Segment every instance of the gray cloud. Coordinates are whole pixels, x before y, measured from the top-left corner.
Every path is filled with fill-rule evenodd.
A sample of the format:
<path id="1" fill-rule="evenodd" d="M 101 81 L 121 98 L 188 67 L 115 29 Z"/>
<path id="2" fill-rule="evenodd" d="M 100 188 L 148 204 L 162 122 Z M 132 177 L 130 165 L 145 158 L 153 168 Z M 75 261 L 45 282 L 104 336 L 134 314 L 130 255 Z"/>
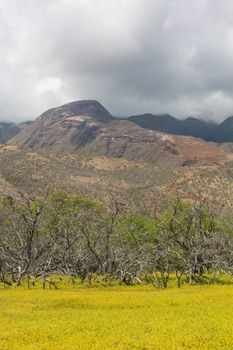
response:
<path id="1" fill-rule="evenodd" d="M 99 99 L 114 115 L 122 115 L 146 112 L 160 113 L 167 112 L 178 117 L 194 115 L 220 120 L 233 113 L 233 5 L 232 0 L 63 0 L 0 0 L 0 119 L 16 120 L 33 119 L 46 109 L 72 100 L 85 99 Z"/>

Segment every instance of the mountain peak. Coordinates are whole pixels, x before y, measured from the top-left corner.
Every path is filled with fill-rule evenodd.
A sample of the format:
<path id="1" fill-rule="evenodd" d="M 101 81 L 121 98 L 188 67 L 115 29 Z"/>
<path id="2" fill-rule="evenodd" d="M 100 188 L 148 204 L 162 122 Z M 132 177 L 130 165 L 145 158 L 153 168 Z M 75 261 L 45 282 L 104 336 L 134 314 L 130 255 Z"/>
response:
<path id="1" fill-rule="evenodd" d="M 38 118 L 42 119 L 46 119 L 48 118 L 52 120 L 56 119 L 59 120 L 64 120 L 71 117 L 77 116 L 81 116 L 88 117 L 98 122 L 106 123 L 111 121 L 114 119 L 110 113 L 96 100 L 82 100 L 78 101 L 75 101 L 50 109 L 44 113 Z"/>

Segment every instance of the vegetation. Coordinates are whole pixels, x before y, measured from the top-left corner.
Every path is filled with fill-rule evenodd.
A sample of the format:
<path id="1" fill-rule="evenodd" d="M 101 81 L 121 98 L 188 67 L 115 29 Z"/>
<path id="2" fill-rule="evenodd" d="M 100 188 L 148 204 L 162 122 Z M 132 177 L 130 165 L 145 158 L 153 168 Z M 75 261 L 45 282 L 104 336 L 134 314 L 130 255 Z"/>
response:
<path id="1" fill-rule="evenodd" d="M 60 192 L 33 201 L 27 197 L 23 197 L 21 202 L 15 202 L 11 197 L 7 197 L 2 200 L 0 207 L 0 229 L 1 233 L 0 248 L 0 280 L 5 285 L 21 285 L 23 279 L 27 280 L 28 288 L 33 288 L 40 280 L 44 289 L 48 286 L 58 288 L 53 276 L 68 276 L 71 280 L 91 283 L 101 277 L 108 284 L 118 283 L 127 285 L 140 284 L 150 284 L 160 287 L 167 288 L 171 280 L 171 276 L 176 279 L 179 288 L 182 283 L 197 284 L 217 282 L 222 275 L 231 276 L 233 265 L 233 233 L 232 221 L 230 215 L 213 212 L 204 202 L 197 204 L 190 204 L 183 202 L 178 198 L 168 210 L 155 217 L 147 217 L 125 212 L 113 196 L 111 210 L 103 205 L 80 196 L 72 196 Z"/>
<path id="2" fill-rule="evenodd" d="M 151 209 L 152 216 L 145 216 L 130 212 L 112 196 L 112 202 L 108 207 L 84 197 L 57 192 L 34 200 L 24 195 L 17 201 L 9 196 L 2 199 L 0 203 L 0 325 L 1 329 L 0 350 L 42 349 L 46 350 L 53 347 L 59 350 L 87 349 L 119 350 L 188 349 L 205 350 L 230 349 L 233 339 L 232 335 L 233 289 L 232 283 L 233 263 L 233 221 L 230 213 L 213 210 L 204 202 L 184 202 L 178 197 L 172 202 L 169 208 L 158 215 L 155 207 Z M 176 285 L 183 288 L 168 288 Z"/>
<path id="3" fill-rule="evenodd" d="M 228 165 L 214 166 L 188 166 L 178 167 L 167 165 L 146 164 L 113 158 L 90 156 L 82 154 L 56 154 L 33 149 L 25 149 L 12 145 L 0 146 L 0 197 L 8 195 L 19 199 L 18 191 L 33 197 L 42 196 L 47 192 L 64 191 L 71 194 L 76 194 L 104 203 L 107 207 L 111 201 L 110 192 L 119 202 L 123 203 L 128 212 L 142 214 L 146 216 L 154 215 L 153 209 L 159 212 L 169 207 L 171 200 L 178 191 L 180 198 L 199 201 L 200 196 L 207 199 L 211 206 L 218 207 L 222 202 L 227 210 L 232 209 L 233 187 L 233 171 Z"/>
<path id="4" fill-rule="evenodd" d="M 22 289 L 1 291 L 0 296 L 0 327 L 1 331 L 0 344 L 0 350 L 48 350 L 52 348 L 58 350 L 75 350 L 79 349 L 88 350 L 134 350 L 189 350 L 227 350 L 232 349 L 233 335 L 232 315 L 233 311 L 233 286 L 201 286 L 191 287 L 187 286 L 179 290 L 175 288 L 168 289 L 162 292 L 150 286 L 105 288 L 74 289 L 67 286 L 65 290 L 44 290 L 37 289 L 26 292 Z"/>

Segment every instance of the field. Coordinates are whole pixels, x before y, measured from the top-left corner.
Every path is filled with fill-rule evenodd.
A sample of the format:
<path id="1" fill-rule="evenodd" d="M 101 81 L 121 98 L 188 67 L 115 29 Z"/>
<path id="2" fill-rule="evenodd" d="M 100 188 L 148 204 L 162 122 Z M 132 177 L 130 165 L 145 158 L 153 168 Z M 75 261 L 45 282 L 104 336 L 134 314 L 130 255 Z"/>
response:
<path id="1" fill-rule="evenodd" d="M 166 290 L 158 290 L 151 287 L 122 287 L 55 290 L 0 290 L 0 350 L 19 350 L 23 349 L 44 350 L 50 349 L 63 350 L 92 350 L 96 349 L 107 350 L 115 349 L 128 350 L 150 350 L 212 349 L 233 349 L 233 286 L 187 286 L 180 289 L 173 288 Z"/>

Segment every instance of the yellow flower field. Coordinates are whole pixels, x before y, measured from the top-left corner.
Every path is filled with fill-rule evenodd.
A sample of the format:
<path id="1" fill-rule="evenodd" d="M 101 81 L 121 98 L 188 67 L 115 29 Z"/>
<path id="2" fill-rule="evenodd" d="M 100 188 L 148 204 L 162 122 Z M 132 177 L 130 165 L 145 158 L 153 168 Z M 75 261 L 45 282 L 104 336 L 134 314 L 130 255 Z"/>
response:
<path id="1" fill-rule="evenodd" d="M 109 350 L 113 349 L 120 350 L 155 350 L 206 349 L 215 350 L 224 349 L 228 350 L 233 349 L 233 286 L 209 286 L 191 287 L 187 286 L 180 289 L 173 288 L 166 290 L 158 290 L 151 287 L 122 287 L 83 289 L 51 290 L 0 290 L 0 350 L 19 350 L 23 349 L 44 350 L 52 349 L 61 350 L 75 349 L 86 350 Z"/>

